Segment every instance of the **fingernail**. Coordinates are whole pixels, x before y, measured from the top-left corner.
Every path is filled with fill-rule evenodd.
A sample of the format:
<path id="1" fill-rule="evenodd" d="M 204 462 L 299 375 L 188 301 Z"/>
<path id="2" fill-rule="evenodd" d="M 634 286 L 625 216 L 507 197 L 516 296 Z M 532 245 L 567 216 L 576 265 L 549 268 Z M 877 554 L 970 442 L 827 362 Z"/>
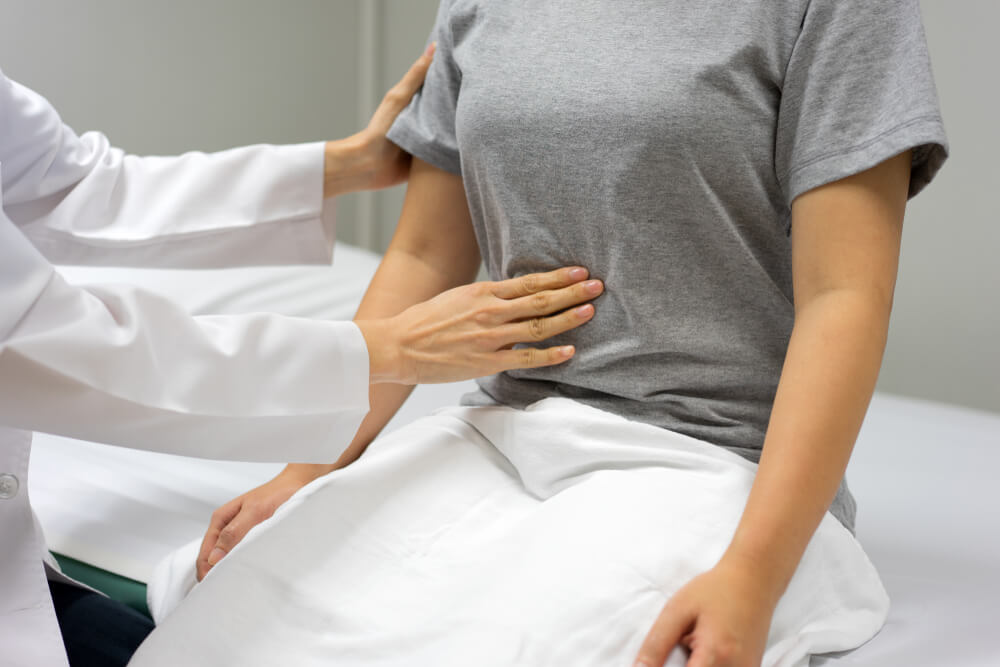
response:
<path id="1" fill-rule="evenodd" d="M 590 317 L 593 313 L 594 309 L 592 305 L 587 304 L 578 307 L 574 310 L 576 315 L 581 318 L 586 318 Z"/>
<path id="2" fill-rule="evenodd" d="M 559 348 L 559 354 L 564 357 L 570 357 L 574 354 L 575 350 L 574 346 L 569 345 L 567 346 L 563 346 Z"/>
<path id="3" fill-rule="evenodd" d="M 437 42 L 435 41 L 430 44 L 425 51 L 424 54 L 426 56 L 430 55 L 436 50 Z"/>
<path id="4" fill-rule="evenodd" d="M 584 284 L 586 291 L 592 294 L 596 294 L 600 293 L 603 287 L 601 281 L 597 280 L 592 280 L 585 283 Z"/>
<path id="5" fill-rule="evenodd" d="M 218 548 L 214 548 L 208 557 L 207 561 L 209 565 L 213 566 L 221 560 L 226 554 L 226 552 L 220 548 L 216 547 Z"/>
<path id="6" fill-rule="evenodd" d="M 582 280 L 586 278 L 588 274 L 587 270 L 583 268 L 574 268 L 570 270 L 569 275 L 571 279 L 577 281 Z"/>
<path id="7" fill-rule="evenodd" d="M 633 667 L 651 667 L 648 663 L 642 660 L 640 660 L 635 663 Z"/>

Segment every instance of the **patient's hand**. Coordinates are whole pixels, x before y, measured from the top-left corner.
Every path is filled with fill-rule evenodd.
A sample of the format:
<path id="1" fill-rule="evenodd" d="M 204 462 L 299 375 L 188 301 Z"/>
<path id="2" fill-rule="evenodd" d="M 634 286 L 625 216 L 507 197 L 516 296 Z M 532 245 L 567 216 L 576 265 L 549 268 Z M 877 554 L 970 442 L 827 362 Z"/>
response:
<path id="1" fill-rule="evenodd" d="M 714 568 L 696 577 L 673 595 L 648 633 L 634 667 L 662 667 L 674 648 L 681 645 L 690 651 L 687 667 L 759 667 L 765 650 L 770 624 L 780 593 L 767 583 L 763 583 L 759 567 L 749 567 L 724 558 Z"/>
<path id="2" fill-rule="evenodd" d="M 208 571 L 235 547 L 245 536 L 252 527 L 269 518 L 279 506 L 305 485 L 332 470 L 334 465 L 288 465 L 280 474 L 270 481 L 230 501 L 216 510 L 212 515 L 209 527 L 204 537 L 196 563 L 197 580 L 201 581 Z"/>

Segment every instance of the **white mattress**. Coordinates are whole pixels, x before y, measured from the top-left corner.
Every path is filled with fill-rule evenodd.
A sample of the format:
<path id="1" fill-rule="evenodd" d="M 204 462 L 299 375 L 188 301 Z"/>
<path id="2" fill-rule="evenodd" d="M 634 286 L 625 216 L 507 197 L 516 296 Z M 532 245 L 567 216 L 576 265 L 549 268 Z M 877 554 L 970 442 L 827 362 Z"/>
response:
<path id="1" fill-rule="evenodd" d="M 1000 641 L 995 634 L 1000 613 L 1000 502 L 992 492 L 1000 461 L 1000 417 L 943 405 L 877 394 L 863 428 L 848 476 L 859 503 L 858 536 L 880 572 L 893 602 L 888 624 L 872 642 L 849 655 L 815 658 L 812 664 L 825 667 L 927 666 L 994 667 L 1000 664 Z M 52 550 L 140 581 L 147 581 L 156 563 L 171 550 L 201 535 L 214 508 L 274 475 L 281 465 L 213 462 L 110 447 L 39 434 L 33 447 L 30 492 Z M 203 271 L 186 271 L 65 268 L 64 274 L 73 282 L 131 282 L 170 295 L 198 313 L 269 311 L 293 315 L 342 319 L 350 318 L 378 262 L 373 254 L 340 245 L 333 267 L 274 267 Z M 419 387 L 389 429 L 442 406 L 453 405 L 472 383 Z"/>

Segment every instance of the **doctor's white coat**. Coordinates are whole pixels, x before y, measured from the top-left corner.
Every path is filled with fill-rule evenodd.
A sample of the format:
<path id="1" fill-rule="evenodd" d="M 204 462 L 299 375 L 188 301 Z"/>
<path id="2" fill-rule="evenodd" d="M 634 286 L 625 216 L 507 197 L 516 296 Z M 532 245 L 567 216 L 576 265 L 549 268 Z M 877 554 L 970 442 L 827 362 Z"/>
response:
<path id="1" fill-rule="evenodd" d="M 51 263 L 195 267 L 330 261 L 333 225 L 324 220 L 322 196 L 323 144 L 249 147 L 210 155 L 194 153 L 172 158 L 130 156 L 112 147 L 101 133 L 75 135 L 42 97 L 0 75 L 0 493 L 0 662 L 11 667 L 62 667 L 68 663 L 48 590 L 47 575 L 58 577 L 29 502 L 28 469 L 32 431 L 185 455 L 246 460 L 333 462 L 348 444 L 368 409 L 368 355 L 361 333 L 352 323 L 319 322 L 269 315 L 192 317 L 162 297 L 125 286 L 78 288 L 65 283 Z"/>

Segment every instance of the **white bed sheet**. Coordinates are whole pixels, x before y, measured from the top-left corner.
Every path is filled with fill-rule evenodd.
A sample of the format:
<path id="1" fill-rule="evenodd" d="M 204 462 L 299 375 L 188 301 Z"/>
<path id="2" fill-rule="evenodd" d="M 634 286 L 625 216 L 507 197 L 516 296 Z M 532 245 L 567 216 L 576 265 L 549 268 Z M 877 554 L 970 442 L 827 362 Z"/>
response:
<path id="1" fill-rule="evenodd" d="M 997 476 L 1000 471 L 1000 415 L 893 396 L 875 395 L 847 474 L 859 505 L 857 535 L 881 575 L 892 602 L 889 620 L 879 635 L 857 652 L 834 659 L 814 659 L 814 667 L 996 667 L 1000 665 L 1000 498 L 997 494 Z"/>
<path id="2" fill-rule="evenodd" d="M 886 628 L 867 645 L 849 655 L 814 658 L 815 667 L 939 667 L 995 667 L 1000 664 L 1000 638 L 996 633 L 1000 610 L 1000 502 L 994 493 L 996 473 L 1000 470 L 1000 417 L 955 407 L 876 394 L 852 461 L 848 476 L 859 503 L 858 536 L 880 572 L 894 604 Z M 221 503 L 272 477 L 281 465 L 206 461 L 111 447 L 38 434 L 33 451 L 30 492 L 52 550 L 145 583 L 156 563 L 170 551 L 201 535 L 210 514 Z M 95 269 L 66 268 L 64 273 L 72 281 L 86 283 L 128 281 L 170 295 L 197 313 L 268 311 L 303 316 L 346 319 L 352 314 L 378 262 L 376 255 L 341 245 L 333 267 L 276 267 L 199 271 Z M 420 387 L 388 429 L 454 402 L 472 383 Z"/>

